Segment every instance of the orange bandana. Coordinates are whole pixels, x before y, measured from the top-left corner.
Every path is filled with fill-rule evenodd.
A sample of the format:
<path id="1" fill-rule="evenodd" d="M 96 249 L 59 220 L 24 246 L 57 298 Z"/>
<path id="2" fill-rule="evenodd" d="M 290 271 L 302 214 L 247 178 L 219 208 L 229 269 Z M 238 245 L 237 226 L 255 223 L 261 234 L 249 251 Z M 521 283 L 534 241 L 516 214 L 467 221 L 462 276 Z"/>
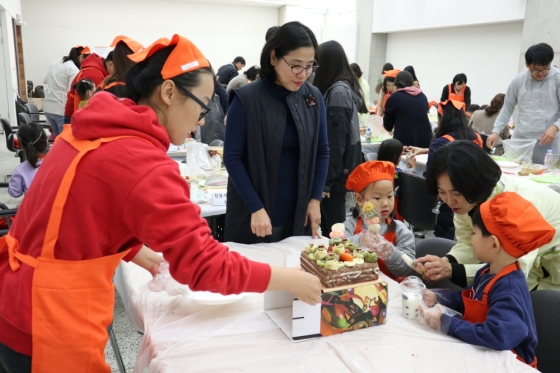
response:
<path id="1" fill-rule="evenodd" d="M 128 37 L 123 35 L 118 35 L 120 36 L 116 36 L 110 46 L 111 47 L 116 47 L 117 44 L 122 41 L 123 42 L 134 52 L 132 53 L 136 53 L 144 49 L 143 45 L 132 39 Z"/>
<path id="2" fill-rule="evenodd" d="M 172 51 L 164 65 L 161 72 L 163 79 L 167 80 L 187 72 L 210 66 L 209 62 L 195 45 L 190 41 L 184 37 L 175 34 L 171 40 L 164 38 L 159 39 L 148 47 L 138 52 L 128 56 L 131 60 L 138 63 L 144 61 L 159 50 L 169 46 L 176 45 L 175 49 Z"/>
<path id="3" fill-rule="evenodd" d="M 368 185 L 380 180 L 388 180 L 394 183 L 395 171 L 395 167 L 392 162 L 384 161 L 369 161 L 358 165 L 348 177 L 346 184 L 346 188 L 358 193 L 362 192 Z"/>
<path id="4" fill-rule="evenodd" d="M 394 70 L 390 70 L 384 72 L 386 73 L 382 74 L 386 77 L 395 78 L 400 71 L 401 73 L 401 70 L 396 69 Z"/>
<path id="5" fill-rule="evenodd" d="M 448 104 L 452 104 L 457 110 L 461 110 L 465 111 L 465 103 L 455 100 L 447 100 L 443 102 L 441 102 L 439 103 L 438 108 L 438 112 L 442 117 L 443 115 L 443 107 L 447 105 Z"/>

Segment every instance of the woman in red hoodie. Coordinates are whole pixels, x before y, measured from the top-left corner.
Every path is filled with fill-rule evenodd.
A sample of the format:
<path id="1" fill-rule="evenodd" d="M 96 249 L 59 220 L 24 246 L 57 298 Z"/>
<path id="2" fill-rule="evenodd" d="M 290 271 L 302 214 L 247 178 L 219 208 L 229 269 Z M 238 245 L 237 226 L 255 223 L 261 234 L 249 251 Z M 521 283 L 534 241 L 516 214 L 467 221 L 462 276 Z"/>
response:
<path id="1" fill-rule="evenodd" d="M 129 260 L 135 257 L 143 243 L 160 253 L 170 264 L 170 272 L 175 279 L 195 290 L 204 290 L 227 294 L 285 289 L 301 300 L 313 305 L 321 301 L 320 280 L 307 273 L 251 261 L 214 240 L 198 206 L 191 201 L 188 185 L 180 175 L 177 164 L 165 154 L 171 142 L 178 145 L 202 123 L 213 94 L 213 73 L 206 59 L 190 41 L 175 34 L 171 41 L 165 39 L 130 57 L 137 63 L 128 73 L 127 84 L 130 99 L 120 99 L 104 91 L 94 95 L 87 106 L 74 114 L 71 127 L 66 127 L 42 164 L 9 232 L 0 242 L 0 371 L 73 373 L 78 372 L 111 372 L 104 360 L 104 349 L 113 312 L 113 274 L 121 259 Z"/>

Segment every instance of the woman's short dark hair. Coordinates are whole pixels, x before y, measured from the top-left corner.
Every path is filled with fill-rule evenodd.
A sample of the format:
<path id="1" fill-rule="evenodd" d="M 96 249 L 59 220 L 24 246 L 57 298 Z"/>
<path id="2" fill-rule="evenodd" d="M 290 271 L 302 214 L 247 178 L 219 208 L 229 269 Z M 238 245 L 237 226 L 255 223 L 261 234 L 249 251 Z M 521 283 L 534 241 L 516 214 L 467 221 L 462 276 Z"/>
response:
<path id="1" fill-rule="evenodd" d="M 106 78 L 105 82 L 126 81 L 126 75 L 131 67 L 135 64 L 132 60 L 128 58 L 128 55 L 132 54 L 133 52 L 127 45 L 124 41 L 119 41 L 116 46 L 112 52 L 111 60 L 113 61 L 114 73 Z"/>
<path id="2" fill-rule="evenodd" d="M 453 79 L 452 84 L 454 85 L 457 83 L 462 84 L 466 84 L 467 82 L 467 78 L 465 74 L 464 73 L 460 73 L 456 75 L 455 75 Z"/>
<path id="3" fill-rule="evenodd" d="M 548 66 L 552 61 L 554 57 L 554 52 L 551 46 L 545 43 L 539 43 L 528 48 L 525 54 L 525 60 L 528 65 L 533 64 L 539 66 Z"/>
<path id="4" fill-rule="evenodd" d="M 353 63 L 349 65 L 356 76 L 357 78 L 361 78 L 363 74 L 363 73 L 360 67 L 357 63 Z"/>
<path id="5" fill-rule="evenodd" d="M 277 26 L 271 26 L 267 31 L 265 35 L 265 41 L 268 41 L 272 35 L 279 27 Z"/>
<path id="6" fill-rule="evenodd" d="M 34 123 L 24 124 L 18 128 L 17 136 L 23 149 L 24 149 L 27 160 L 33 168 L 38 168 L 39 154 L 46 154 L 48 147 L 48 138 L 42 127 Z"/>
<path id="7" fill-rule="evenodd" d="M 399 163 L 399 159 L 403 152 L 403 145 L 399 140 L 395 139 L 387 139 L 382 142 L 379 148 L 378 152 L 377 161 L 388 161 L 393 163 L 397 167 Z"/>
<path id="8" fill-rule="evenodd" d="M 330 87 L 337 82 L 342 81 L 349 85 L 352 90 L 362 99 L 362 106 L 357 110 L 361 113 L 369 113 L 368 109 L 362 94 L 358 79 L 351 69 L 345 52 L 341 44 L 336 41 L 327 41 L 320 45 L 319 53 L 321 64 L 316 73 L 313 84 L 324 96 Z"/>
<path id="9" fill-rule="evenodd" d="M 487 237 L 491 236 L 491 233 L 487 230 L 486 225 L 485 225 L 480 212 L 480 206 L 475 206 L 468 214 L 471 216 L 473 227 L 478 227 L 480 230 L 483 237 Z"/>
<path id="10" fill-rule="evenodd" d="M 71 60 L 76 66 L 79 70 L 80 69 L 81 63 L 79 58 L 84 48 L 82 47 L 73 47 L 70 51 L 68 55 L 63 57 L 63 63 L 64 63 Z"/>
<path id="11" fill-rule="evenodd" d="M 256 80 L 261 71 L 260 67 L 255 65 L 246 70 L 244 73 L 248 79 L 252 81 Z"/>
<path id="12" fill-rule="evenodd" d="M 137 103 L 142 99 L 146 99 L 150 97 L 156 88 L 164 82 L 161 72 L 162 68 L 170 54 L 176 46 L 172 45 L 161 49 L 145 60 L 132 66 L 128 72 L 126 80 L 126 86 L 127 92 L 126 97 L 131 99 Z M 203 74 L 211 74 L 214 80 L 214 73 L 211 67 L 205 67 L 193 71 L 187 72 L 169 79 L 174 82 L 180 92 L 190 90 L 200 84 L 200 79 Z"/>
<path id="13" fill-rule="evenodd" d="M 409 72 L 405 71 L 402 71 L 397 74 L 394 85 L 399 89 L 407 87 L 411 87 L 414 85 L 414 81 L 413 77 Z"/>
<path id="14" fill-rule="evenodd" d="M 403 71 L 407 71 L 408 72 L 412 75 L 413 79 L 413 81 L 418 81 L 417 76 L 416 77 L 415 71 L 412 65 L 411 65 L 404 67 Z"/>
<path id="15" fill-rule="evenodd" d="M 495 96 L 492 100 L 490 104 L 490 106 L 486 107 L 485 110 L 487 116 L 491 116 L 497 113 L 502 109 L 504 103 L 505 95 L 506 94 L 500 93 Z"/>
<path id="16" fill-rule="evenodd" d="M 383 73 L 387 71 L 393 70 L 394 68 L 392 64 L 387 62 L 387 63 L 384 64 L 382 69 L 382 73 Z"/>
<path id="17" fill-rule="evenodd" d="M 472 204 L 484 202 L 490 197 L 500 178 L 502 173 L 500 168 L 488 154 L 480 147 L 471 141 L 459 141 L 451 142 L 437 150 L 433 155 L 428 169 L 426 175 L 426 183 L 429 194 L 438 195 L 438 190 L 437 179 L 444 174 L 448 174 L 451 182 L 455 190 L 464 196 L 467 201 Z"/>
<path id="18" fill-rule="evenodd" d="M 271 81 L 276 81 L 276 72 L 272 64 L 270 55 L 272 51 L 275 51 L 276 59 L 280 59 L 292 51 L 302 47 L 312 47 L 315 52 L 315 59 L 318 60 L 318 44 L 314 34 L 308 27 L 295 21 L 286 23 L 277 29 L 266 43 L 262 50 L 260 59 L 261 73 L 262 77 Z"/>
<path id="19" fill-rule="evenodd" d="M 454 132 L 456 140 L 474 140 L 476 136 L 473 131 L 468 125 L 468 121 L 464 111 L 462 110 L 458 110 L 450 103 L 443 107 L 443 116 L 439 116 L 438 126 L 433 137 L 437 138 Z"/>

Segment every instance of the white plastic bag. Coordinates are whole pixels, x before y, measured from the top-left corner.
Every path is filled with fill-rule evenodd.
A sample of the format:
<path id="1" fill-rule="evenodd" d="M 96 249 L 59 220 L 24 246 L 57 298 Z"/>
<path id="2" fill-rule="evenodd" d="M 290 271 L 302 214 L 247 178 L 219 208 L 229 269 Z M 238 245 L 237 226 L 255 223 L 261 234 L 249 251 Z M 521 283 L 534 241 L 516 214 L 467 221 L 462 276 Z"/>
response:
<path id="1" fill-rule="evenodd" d="M 533 156 L 533 150 L 535 145 L 537 141 L 536 139 L 509 139 L 507 140 L 503 140 L 503 144 L 504 152 L 503 157 L 511 160 L 517 162 L 532 162 Z"/>
<path id="2" fill-rule="evenodd" d="M 212 165 L 207 151 L 206 150 L 204 145 L 195 141 L 188 141 L 186 145 L 186 155 L 187 169 L 186 167 L 187 176 L 192 179 L 203 179 L 207 176 L 204 170 L 212 170 Z"/>
<path id="3" fill-rule="evenodd" d="M 367 125 L 371 130 L 371 137 L 374 138 L 384 137 L 388 137 L 391 135 L 384 129 L 383 124 L 383 119 L 381 116 L 377 115 L 369 115 Z"/>

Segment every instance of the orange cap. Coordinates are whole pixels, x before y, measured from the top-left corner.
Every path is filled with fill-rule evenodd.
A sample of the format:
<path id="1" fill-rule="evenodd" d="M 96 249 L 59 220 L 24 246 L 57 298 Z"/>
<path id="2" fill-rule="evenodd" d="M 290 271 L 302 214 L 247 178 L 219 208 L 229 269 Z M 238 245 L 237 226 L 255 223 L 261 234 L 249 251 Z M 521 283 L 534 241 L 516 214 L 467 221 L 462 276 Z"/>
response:
<path id="1" fill-rule="evenodd" d="M 358 193 L 362 192 L 368 185 L 381 180 L 388 180 L 394 183 L 395 171 L 395 166 L 392 162 L 384 161 L 369 161 L 358 165 L 349 176 L 346 182 L 346 188 Z"/>
<path id="2" fill-rule="evenodd" d="M 465 103 L 457 100 L 445 100 L 447 101 L 440 102 L 438 106 L 438 112 L 442 117 L 443 115 L 443 107 L 447 105 L 447 104 L 451 104 L 458 110 L 465 110 Z"/>
<path id="3" fill-rule="evenodd" d="M 546 221 L 533 204 L 523 198 L 518 194 L 514 192 L 504 192 L 499 194 L 491 200 L 485 202 L 480 205 L 480 211 L 483 222 L 489 232 L 498 238 L 504 250 L 513 257 L 518 258 L 551 242 L 556 232 L 555 228 Z"/>
<path id="4" fill-rule="evenodd" d="M 133 61 L 138 63 L 145 60 L 159 50 L 169 46 L 176 45 L 175 49 L 170 54 L 161 71 L 163 79 L 169 79 L 184 73 L 206 67 L 210 67 L 209 62 L 195 45 L 190 41 L 184 37 L 174 34 L 171 40 L 164 38 L 159 39 L 148 47 L 137 53 L 132 54 L 127 56 Z"/>
<path id="5" fill-rule="evenodd" d="M 395 69 L 393 70 L 391 70 L 385 71 L 384 76 L 387 77 L 395 78 L 400 71 L 401 73 L 401 70 Z"/>
<path id="6" fill-rule="evenodd" d="M 77 48 L 83 48 L 82 52 L 81 53 L 82 55 L 85 54 L 91 53 L 91 51 L 89 47 L 87 46 L 78 45 L 74 47 Z"/>
<path id="7" fill-rule="evenodd" d="M 117 44 L 122 41 L 123 42 L 135 53 L 139 52 L 140 50 L 144 49 L 143 45 L 136 41 L 128 37 L 123 35 L 118 35 L 120 36 L 116 36 L 110 46 L 111 47 L 116 47 Z"/>

